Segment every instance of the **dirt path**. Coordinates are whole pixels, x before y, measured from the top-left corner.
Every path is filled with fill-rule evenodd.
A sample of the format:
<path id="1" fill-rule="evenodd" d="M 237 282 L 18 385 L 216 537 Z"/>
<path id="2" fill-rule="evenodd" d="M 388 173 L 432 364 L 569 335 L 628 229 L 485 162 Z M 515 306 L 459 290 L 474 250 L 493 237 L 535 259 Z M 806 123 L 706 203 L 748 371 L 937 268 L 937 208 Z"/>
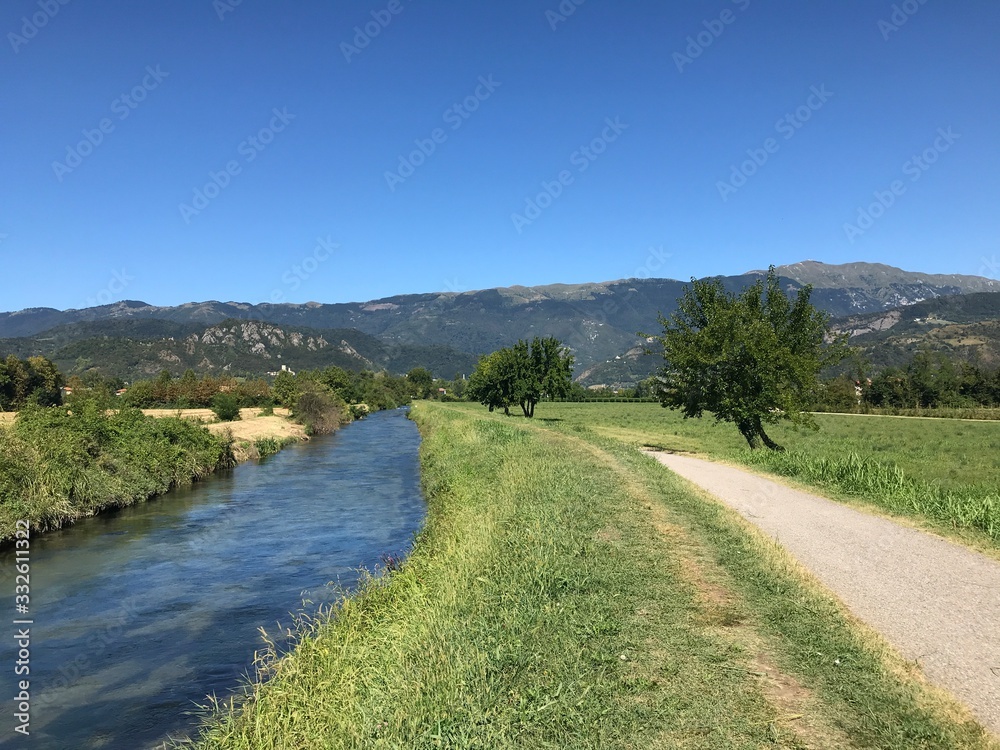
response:
<path id="1" fill-rule="evenodd" d="M 650 451 L 650 455 L 678 474 L 719 498 L 776 540 L 842 600 L 852 612 L 886 637 L 908 660 L 917 660 L 929 679 L 964 701 L 984 725 L 1000 734 L 1000 564 L 970 550 L 928 534 L 786 486 L 739 469 L 687 456 Z"/>

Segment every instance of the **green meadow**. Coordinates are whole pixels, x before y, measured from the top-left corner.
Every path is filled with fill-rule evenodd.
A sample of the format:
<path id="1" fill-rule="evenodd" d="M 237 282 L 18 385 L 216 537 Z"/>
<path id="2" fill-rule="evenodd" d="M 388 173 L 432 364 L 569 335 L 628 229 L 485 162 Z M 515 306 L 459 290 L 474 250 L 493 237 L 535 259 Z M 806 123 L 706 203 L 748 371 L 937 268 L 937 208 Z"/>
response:
<path id="1" fill-rule="evenodd" d="M 819 430 L 796 429 L 780 424 L 768 429 L 773 438 L 786 448 L 786 452 L 750 451 L 734 425 L 716 422 L 709 416 L 690 420 L 656 404 L 555 403 L 539 413 L 553 428 L 572 431 L 586 430 L 636 446 L 649 445 L 747 465 L 758 471 L 789 477 L 804 486 L 819 489 L 822 493 L 900 517 L 995 553 L 1000 541 L 1000 422 L 981 421 L 836 414 L 816 414 Z"/>

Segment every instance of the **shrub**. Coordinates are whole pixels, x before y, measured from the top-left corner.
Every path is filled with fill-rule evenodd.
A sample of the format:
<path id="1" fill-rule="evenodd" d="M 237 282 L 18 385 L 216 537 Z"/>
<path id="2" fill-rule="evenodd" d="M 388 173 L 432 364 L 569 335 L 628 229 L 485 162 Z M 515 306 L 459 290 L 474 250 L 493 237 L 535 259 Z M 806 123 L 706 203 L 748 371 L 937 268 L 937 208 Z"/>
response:
<path id="1" fill-rule="evenodd" d="M 335 430 L 348 419 L 346 406 L 342 400 L 325 390 L 307 390 L 299 395 L 291 412 L 293 417 L 305 426 L 307 433 L 320 433 L 331 432 Z"/>
<path id="2" fill-rule="evenodd" d="M 211 409 L 218 418 L 222 422 L 240 420 L 240 409 L 238 399 L 234 396 L 227 393 L 220 393 L 213 396 Z"/>

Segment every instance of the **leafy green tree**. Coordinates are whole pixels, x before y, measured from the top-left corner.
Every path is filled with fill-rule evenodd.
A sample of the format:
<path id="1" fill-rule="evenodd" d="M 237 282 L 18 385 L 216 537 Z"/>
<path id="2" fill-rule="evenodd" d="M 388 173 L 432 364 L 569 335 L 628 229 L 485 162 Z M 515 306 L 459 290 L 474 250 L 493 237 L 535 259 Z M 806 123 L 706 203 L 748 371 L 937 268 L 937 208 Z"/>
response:
<path id="1" fill-rule="evenodd" d="M 738 295 L 727 293 L 719 280 L 693 280 L 678 302 L 678 309 L 669 319 L 659 316 L 664 334 L 658 338 L 667 365 L 661 371 L 656 393 L 663 406 L 682 410 L 685 417 L 699 417 L 707 410 L 719 421 L 733 422 L 753 450 L 762 443 L 772 450 L 782 450 L 764 431 L 763 423 L 776 423 L 781 420 L 816 428 L 816 422 L 807 411 L 819 386 L 818 375 L 822 368 L 843 358 L 847 350 L 841 338 L 825 344 L 829 319 L 810 304 L 811 286 L 802 287 L 792 301 L 781 289 L 773 266 L 764 278 Z"/>
<path id="2" fill-rule="evenodd" d="M 20 409 L 31 402 L 44 406 L 58 405 L 61 401 L 61 388 L 65 381 L 62 375 L 51 361 L 41 356 L 33 356 L 22 361 L 12 354 L 0 362 L 0 410 L 9 409 Z"/>
<path id="3" fill-rule="evenodd" d="M 431 395 L 434 385 L 434 379 L 432 373 L 425 368 L 421 367 L 417 367 L 410 370 L 406 375 L 407 380 L 410 384 L 413 395 L 417 398 L 427 398 Z"/>
<path id="4" fill-rule="evenodd" d="M 914 406 L 918 398 L 913 389 L 907 373 L 896 368 L 887 368 L 873 377 L 872 381 L 864 391 L 864 400 L 870 405 L 876 407 L 910 407 Z"/>
<path id="5" fill-rule="evenodd" d="M 503 348 L 481 358 L 470 378 L 466 393 L 467 398 L 477 401 L 487 407 L 491 412 L 501 407 L 508 416 L 510 406 L 518 402 L 520 390 L 520 367 L 513 349 Z"/>
<path id="6" fill-rule="evenodd" d="M 501 349 L 481 359 L 470 379 L 465 392 L 467 398 L 478 401 L 491 410 L 502 408 L 508 416 L 510 406 L 516 404 L 520 406 L 525 417 L 533 417 L 536 404 L 543 398 L 563 397 L 570 391 L 572 383 L 571 377 L 573 358 L 557 339 L 550 337 L 543 339 L 537 337 L 530 344 L 520 339 L 514 346 Z"/>
<path id="7" fill-rule="evenodd" d="M 281 371 L 277 375 L 272 386 L 272 392 L 274 397 L 279 404 L 285 407 L 293 407 L 300 390 L 296 377 L 289 372 L 285 371 Z"/>

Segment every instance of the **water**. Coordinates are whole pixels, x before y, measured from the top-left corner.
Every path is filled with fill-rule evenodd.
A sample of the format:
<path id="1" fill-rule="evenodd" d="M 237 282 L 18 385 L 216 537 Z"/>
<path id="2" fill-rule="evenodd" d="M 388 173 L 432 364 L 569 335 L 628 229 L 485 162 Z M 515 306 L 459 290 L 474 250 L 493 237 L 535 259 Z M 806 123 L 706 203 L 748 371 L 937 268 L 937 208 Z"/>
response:
<path id="1" fill-rule="evenodd" d="M 187 714 L 211 692 L 223 697 L 239 687 L 240 677 L 252 672 L 253 653 L 263 645 L 258 628 L 274 633 L 292 622 L 289 612 L 314 610 L 337 593 L 326 583 L 355 584 L 359 566 L 375 567 L 383 554 L 406 551 L 426 511 L 419 485 L 416 427 L 401 410 L 377 413 L 332 435 L 289 447 L 260 464 L 249 463 L 152 502 L 81 522 L 70 528 L 31 540 L 31 735 L 14 734 L 15 659 L 14 625 L 0 642 L 0 668 L 5 672 L 0 747 L 65 750 L 148 748 L 157 745 L 167 734 L 182 735 L 196 720 Z M 13 613 L 13 551 L 2 555 L 5 611 Z"/>

